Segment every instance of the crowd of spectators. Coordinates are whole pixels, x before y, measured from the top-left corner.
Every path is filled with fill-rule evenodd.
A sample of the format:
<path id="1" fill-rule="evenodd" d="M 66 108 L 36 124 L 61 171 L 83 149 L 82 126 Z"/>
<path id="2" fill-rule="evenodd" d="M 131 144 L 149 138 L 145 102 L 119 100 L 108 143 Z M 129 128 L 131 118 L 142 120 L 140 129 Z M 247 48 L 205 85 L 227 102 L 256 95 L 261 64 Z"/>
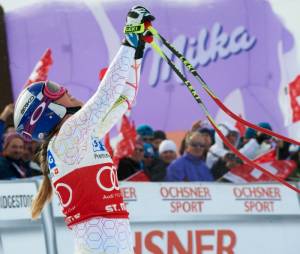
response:
<path id="1" fill-rule="evenodd" d="M 118 174 L 119 180 L 123 180 L 130 179 L 131 176 L 139 172 L 143 172 L 150 181 L 225 181 L 223 176 L 233 168 L 243 165 L 243 161 L 238 158 L 235 154 L 231 152 L 221 139 L 210 126 L 198 120 L 186 133 L 178 147 L 173 140 L 169 139 L 164 131 L 160 130 L 155 130 L 149 125 L 141 125 L 136 128 L 137 136 L 133 153 L 126 155 L 118 161 Z M 29 177 L 41 175 L 40 167 L 37 162 L 37 153 L 40 145 L 36 142 L 27 142 L 15 132 L 13 125 L 8 124 L 8 119 L 12 117 L 13 113 L 13 104 L 8 104 L 0 114 L 0 180 L 4 180 Z M 276 153 L 276 160 L 293 160 L 297 165 L 295 170 L 289 176 L 288 180 L 300 180 L 300 150 L 298 146 L 291 145 L 249 128 L 243 134 L 233 125 L 227 123 L 223 123 L 218 125 L 221 131 L 231 144 L 235 146 L 239 151 L 250 159 L 253 160 L 273 149 Z M 261 127 L 272 130 L 270 124 L 264 122 L 257 124 Z"/>
<path id="2" fill-rule="evenodd" d="M 222 177 L 233 168 L 243 165 L 244 162 L 239 158 L 224 144 L 222 140 L 211 127 L 198 120 L 186 134 L 177 148 L 175 142 L 169 139 L 164 131 L 158 130 L 154 130 L 148 125 L 142 125 L 137 127 L 138 139 L 137 137 L 136 148 L 132 156 L 123 158 L 120 161 L 118 169 L 119 180 L 125 180 L 132 175 L 141 171 L 152 181 L 229 181 Z M 297 168 L 289 175 L 288 180 L 300 181 L 300 150 L 298 146 L 294 146 L 265 134 L 248 128 L 242 136 L 239 130 L 231 124 L 227 123 L 221 123 L 218 127 L 231 144 L 237 148 L 241 153 L 253 161 L 271 151 L 275 151 L 275 160 L 292 160 L 296 162 Z M 264 129 L 272 130 L 271 124 L 264 122 L 257 124 Z"/>
<path id="3" fill-rule="evenodd" d="M 21 136 L 17 134 L 13 125 L 7 124 L 8 120 L 12 118 L 14 106 L 13 104 L 8 104 L 0 114 L 0 180 L 8 180 L 12 179 L 25 178 L 41 175 L 41 172 L 39 166 L 36 162 L 36 154 L 39 145 L 35 141 L 29 142 L 25 142 Z"/>

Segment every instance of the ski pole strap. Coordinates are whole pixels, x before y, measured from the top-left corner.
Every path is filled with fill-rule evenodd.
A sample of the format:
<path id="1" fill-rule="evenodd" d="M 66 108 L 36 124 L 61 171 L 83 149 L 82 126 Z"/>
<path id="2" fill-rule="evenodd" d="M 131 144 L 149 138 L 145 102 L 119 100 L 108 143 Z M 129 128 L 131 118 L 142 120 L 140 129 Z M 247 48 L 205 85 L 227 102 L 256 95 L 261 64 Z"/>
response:
<path id="1" fill-rule="evenodd" d="M 300 142 L 267 129 L 263 128 L 252 123 L 244 119 L 236 114 L 232 111 L 224 104 L 222 102 L 214 93 L 208 86 L 207 84 L 202 78 L 196 70 L 184 56 L 172 45 L 160 34 L 159 34 L 157 30 L 151 26 L 150 25 L 147 29 L 158 39 L 177 57 L 181 60 L 181 61 L 186 67 L 196 78 L 200 83 L 202 87 L 206 92 L 223 111 L 225 113 L 231 117 L 238 122 L 239 122 L 247 126 L 256 130 L 277 138 L 296 145 L 300 146 Z"/>
<path id="2" fill-rule="evenodd" d="M 300 189 L 297 188 L 291 184 L 290 184 L 286 181 L 274 175 L 264 168 L 258 164 L 256 162 L 252 161 L 240 152 L 235 146 L 231 144 L 221 131 L 215 122 L 207 109 L 205 105 L 195 90 L 192 85 L 182 73 L 176 66 L 166 55 L 159 46 L 153 41 L 154 42 L 150 43 L 153 48 L 169 65 L 178 76 L 184 83 L 188 88 L 194 98 L 201 107 L 206 117 L 213 127 L 221 139 L 227 147 L 241 159 L 246 163 L 251 166 L 258 169 L 265 174 L 276 181 L 281 183 L 292 190 L 297 191 L 295 192 L 300 193 Z"/>

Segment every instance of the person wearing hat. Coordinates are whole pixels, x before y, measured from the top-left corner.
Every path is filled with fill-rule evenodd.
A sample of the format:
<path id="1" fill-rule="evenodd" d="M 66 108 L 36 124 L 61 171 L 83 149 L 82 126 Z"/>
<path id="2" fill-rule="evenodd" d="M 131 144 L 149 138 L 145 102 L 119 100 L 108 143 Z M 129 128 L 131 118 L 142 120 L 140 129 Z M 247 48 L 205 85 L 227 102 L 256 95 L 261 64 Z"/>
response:
<path id="1" fill-rule="evenodd" d="M 147 171 L 151 168 L 157 164 L 158 160 L 159 159 L 155 157 L 155 152 L 152 144 L 148 143 L 144 143 L 144 153 L 143 164 L 145 172 L 147 175 Z"/>
<path id="2" fill-rule="evenodd" d="M 159 148 L 159 158 L 154 166 L 147 169 L 147 174 L 149 177 L 151 181 L 164 181 L 166 174 L 167 167 L 169 166 L 171 162 L 175 160 L 177 156 L 177 147 L 174 141 L 166 139 L 160 143 Z"/>
<path id="3" fill-rule="evenodd" d="M 38 171 L 31 168 L 26 164 L 22 158 L 24 151 L 24 141 L 22 137 L 16 133 L 10 133 L 5 136 L 3 146 L 3 157 L 0 157 L 0 180 L 6 180 L 18 178 L 24 178 L 39 175 Z"/>
<path id="4" fill-rule="evenodd" d="M 152 143 L 154 151 L 154 156 L 157 158 L 159 158 L 159 147 L 162 141 L 166 140 L 167 139 L 166 134 L 164 131 L 160 130 L 155 130 L 157 131 L 154 131 L 153 139 L 151 143 Z"/>
<path id="5" fill-rule="evenodd" d="M 143 142 L 148 143 L 152 143 L 154 135 L 154 131 L 153 128 L 148 125 L 144 124 L 139 126 L 138 126 L 136 130 L 137 132 L 137 133 L 143 141 Z"/>
<path id="6" fill-rule="evenodd" d="M 215 143 L 209 149 L 207 153 L 206 160 L 206 165 L 211 169 L 216 162 L 220 159 L 224 158 L 225 155 L 230 152 L 230 151 L 223 142 L 223 141 L 216 132 L 215 135 Z M 239 133 L 238 131 L 233 124 L 229 123 L 223 123 L 218 125 L 219 129 L 228 140 L 230 143 L 236 147 L 238 147 L 239 141 Z"/>
<path id="7" fill-rule="evenodd" d="M 265 153 L 272 149 L 272 145 L 271 140 L 272 142 L 272 137 L 264 133 L 260 132 L 258 132 L 250 128 L 249 127 L 246 131 L 245 135 L 246 141 L 242 147 L 239 151 L 250 159 L 252 160 Z M 270 124 L 266 122 L 261 122 L 257 125 L 265 129 L 272 130 L 272 128 Z"/>

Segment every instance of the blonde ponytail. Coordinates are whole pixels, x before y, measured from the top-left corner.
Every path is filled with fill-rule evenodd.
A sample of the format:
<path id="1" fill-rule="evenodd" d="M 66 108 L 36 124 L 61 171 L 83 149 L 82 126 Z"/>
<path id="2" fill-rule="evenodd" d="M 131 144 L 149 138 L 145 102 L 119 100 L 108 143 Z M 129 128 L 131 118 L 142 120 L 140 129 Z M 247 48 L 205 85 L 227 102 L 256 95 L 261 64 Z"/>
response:
<path id="1" fill-rule="evenodd" d="M 47 148 L 50 140 L 53 135 L 50 135 L 49 139 L 42 144 L 40 150 L 38 154 L 38 158 L 43 175 L 43 180 L 38 192 L 35 197 L 32 203 L 31 213 L 32 219 L 37 219 L 41 213 L 44 206 L 47 201 L 51 201 L 53 191 L 52 188 L 51 182 L 48 176 L 49 172 L 48 164 L 47 159 Z"/>

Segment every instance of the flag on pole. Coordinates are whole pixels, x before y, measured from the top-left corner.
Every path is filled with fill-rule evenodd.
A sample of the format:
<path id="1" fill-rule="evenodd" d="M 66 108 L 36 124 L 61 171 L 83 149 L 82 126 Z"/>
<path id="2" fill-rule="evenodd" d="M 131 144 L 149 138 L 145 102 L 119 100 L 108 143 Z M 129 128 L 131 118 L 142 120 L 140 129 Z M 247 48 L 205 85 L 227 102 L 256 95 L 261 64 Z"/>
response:
<path id="1" fill-rule="evenodd" d="M 34 82 L 43 81 L 47 80 L 48 78 L 48 74 L 50 67 L 51 66 L 53 62 L 52 58 L 52 54 L 51 49 L 48 48 L 37 63 L 28 79 L 28 80 L 24 86 L 24 88 L 28 86 Z"/>

